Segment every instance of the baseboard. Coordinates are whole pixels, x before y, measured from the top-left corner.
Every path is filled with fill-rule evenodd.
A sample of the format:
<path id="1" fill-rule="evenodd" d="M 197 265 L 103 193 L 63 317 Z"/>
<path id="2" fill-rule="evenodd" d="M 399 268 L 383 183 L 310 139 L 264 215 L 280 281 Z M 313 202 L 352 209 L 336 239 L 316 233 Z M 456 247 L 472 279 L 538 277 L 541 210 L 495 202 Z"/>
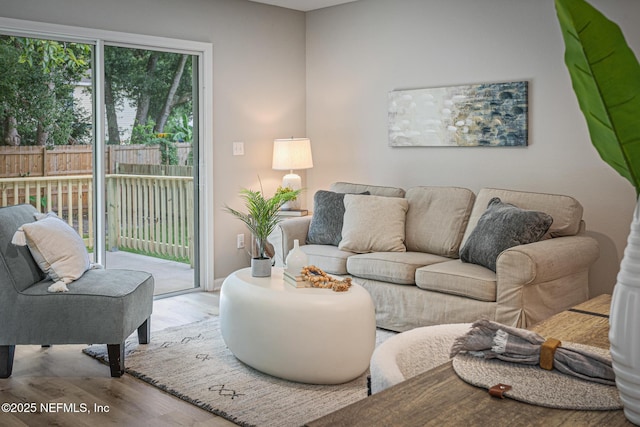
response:
<path id="1" fill-rule="evenodd" d="M 216 291 L 220 291 L 222 284 L 226 277 L 224 278 L 214 279 L 212 292 L 213 291 L 216 292 Z"/>

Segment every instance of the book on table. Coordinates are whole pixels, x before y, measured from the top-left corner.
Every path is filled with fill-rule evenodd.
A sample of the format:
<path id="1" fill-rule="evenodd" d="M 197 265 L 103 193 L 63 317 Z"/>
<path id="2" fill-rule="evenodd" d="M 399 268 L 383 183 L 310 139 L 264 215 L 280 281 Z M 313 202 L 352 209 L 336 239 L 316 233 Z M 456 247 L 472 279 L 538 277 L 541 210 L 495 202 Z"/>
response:
<path id="1" fill-rule="evenodd" d="M 300 210 L 280 210 L 278 211 L 278 215 L 283 216 L 307 216 L 309 212 L 308 211 L 307 209 L 302 209 Z"/>
<path id="2" fill-rule="evenodd" d="M 289 284 L 295 287 L 302 288 L 307 287 L 311 287 L 310 283 L 304 279 L 301 275 L 294 275 L 289 272 L 285 269 L 283 276 L 284 281 Z"/>

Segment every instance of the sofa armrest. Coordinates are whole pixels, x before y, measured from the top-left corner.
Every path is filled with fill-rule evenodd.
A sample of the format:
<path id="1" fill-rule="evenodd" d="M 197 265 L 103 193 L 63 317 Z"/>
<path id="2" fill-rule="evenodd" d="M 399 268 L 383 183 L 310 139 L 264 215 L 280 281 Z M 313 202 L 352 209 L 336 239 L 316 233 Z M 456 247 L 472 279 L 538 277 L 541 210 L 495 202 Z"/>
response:
<path id="1" fill-rule="evenodd" d="M 305 244 L 312 216 L 306 216 L 304 217 L 295 217 L 281 221 L 270 235 L 268 241 L 273 245 L 275 253 L 275 266 L 283 267 L 287 256 L 289 252 L 293 247 L 296 238 L 301 246 Z"/>
<path id="2" fill-rule="evenodd" d="M 589 267 L 599 258 L 599 246 L 596 240 L 583 234 L 574 236 L 559 237 L 530 244 L 517 246 L 503 251 L 498 258 L 496 263 L 497 283 L 497 317 L 501 319 L 509 319 L 516 324 L 514 316 L 520 316 L 516 323 L 521 327 L 528 327 L 552 315 L 569 308 L 588 299 L 588 281 Z"/>

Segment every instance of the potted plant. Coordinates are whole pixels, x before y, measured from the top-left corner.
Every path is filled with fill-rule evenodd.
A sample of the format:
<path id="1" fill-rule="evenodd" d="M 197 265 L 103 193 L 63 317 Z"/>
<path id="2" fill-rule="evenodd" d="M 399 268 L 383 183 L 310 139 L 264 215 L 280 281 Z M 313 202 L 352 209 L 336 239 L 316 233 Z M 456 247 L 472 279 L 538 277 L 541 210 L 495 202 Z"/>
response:
<path id="1" fill-rule="evenodd" d="M 272 198 L 265 198 L 261 184 L 261 191 L 256 191 L 248 189 L 242 189 L 239 194 L 245 203 L 246 213 L 225 206 L 225 210 L 246 224 L 252 234 L 255 244 L 252 243 L 252 258 L 251 262 L 252 276 L 257 277 L 266 277 L 270 276 L 272 263 L 267 251 L 267 239 L 281 219 L 278 213 L 282 205 L 287 202 L 295 199 L 300 194 L 301 190 L 293 190 L 288 187 L 283 188 L 279 187 Z"/>
<path id="2" fill-rule="evenodd" d="M 640 195 L 640 64 L 625 40 L 620 28 L 584 0 L 555 0 L 557 13 L 566 47 L 565 60 L 580 107 L 585 117 L 592 142 L 603 160 L 629 181 L 636 190 L 636 196 Z M 640 331 L 640 273 L 640 200 L 637 201 L 628 240 L 613 292 L 610 317 L 610 329 L 611 355 L 618 389 L 623 403 L 625 416 L 633 423 L 640 425 Z"/>

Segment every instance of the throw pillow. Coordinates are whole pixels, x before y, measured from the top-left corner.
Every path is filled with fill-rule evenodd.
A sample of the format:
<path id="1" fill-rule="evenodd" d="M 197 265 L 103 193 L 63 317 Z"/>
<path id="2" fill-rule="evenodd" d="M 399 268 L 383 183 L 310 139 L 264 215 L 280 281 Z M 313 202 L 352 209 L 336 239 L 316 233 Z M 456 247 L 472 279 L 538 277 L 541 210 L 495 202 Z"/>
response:
<path id="1" fill-rule="evenodd" d="M 330 191 L 320 190 L 314 194 L 314 209 L 306 241 L 307 244 L 318 244 L 338 246 L 342 238 L 343 219 L 345 211 L 344 202 L 344 197 L 346 193 L 338 193 Z M 370 192 L 364 192 L 363 195 Z"/>
<path id="2" fill-rule="evenodd" d="M 473 230 L 460 252 L 460 259 L 464 262 L 478 264 L 486 267 L 495 272 L 497 258 L 502 251 L 514 246 L 537 242 L 544 236 L 553 222 L 553 218 L 548 214 L 541 212 L 521 209 L 511 204 L 503 203 L 497 196 L 489 201 L 486 211 L 480 217 L 476 226 Z"/>
<path id="3" fill-rule="evenodd" d="M 91 267 L 91 262 L 83 240 L 72 227 L 53 213 L 45 215 L 37 215 L 39 219 L 35 222 L 22 225 L 15 234 L 12 243 L 19 245 L 26 244 L 41 270 L 47 274 L 55 283 L 48 288 L 49 292 L 65 292 L 69 290 L 66 285 L 79 278 Z"/>
<path id="4" fill-rule="evenodd" d="M 408 201 L 403 198 L 376 196 L 367 196 L 347 194 L 344 199 L 345 210 L 342 233 L 342 239 L 338 245 L 339 249 L 358 253 L 381 252 L 406 252 L 406 247 L 404 243 L 405 237 L 405 219 L 408 208 Z"/>

